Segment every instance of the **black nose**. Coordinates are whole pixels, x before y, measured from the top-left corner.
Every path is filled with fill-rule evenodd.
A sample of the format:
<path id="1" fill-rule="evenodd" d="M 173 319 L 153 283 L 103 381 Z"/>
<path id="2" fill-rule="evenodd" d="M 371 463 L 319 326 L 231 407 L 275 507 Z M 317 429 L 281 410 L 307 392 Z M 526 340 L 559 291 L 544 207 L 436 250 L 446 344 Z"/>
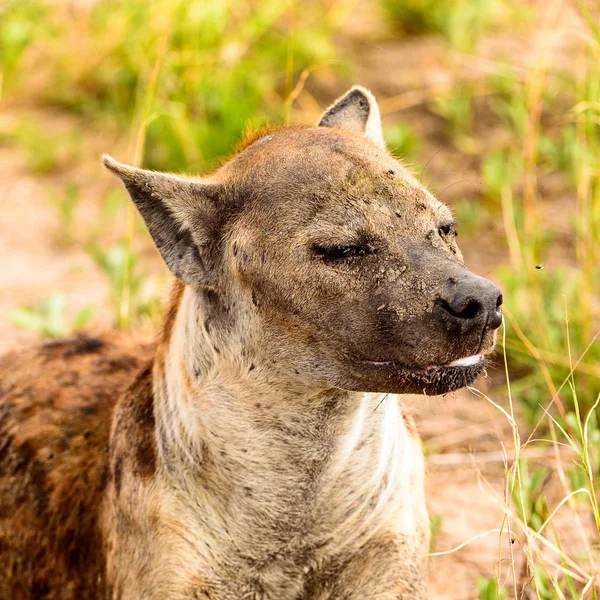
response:
<path id="1" fill-rule="evenodd" d="M 462 333 L 466 333 L 476 327 L 487 327 L 494 330 L 499 327 L 502 321 L 501 307 L 503 300 L 501 291 L 490 281 L 467 271 L 459 277 L 450 279 L 436 303 L 438 312 L 446 323 L 456 328 Z"/>

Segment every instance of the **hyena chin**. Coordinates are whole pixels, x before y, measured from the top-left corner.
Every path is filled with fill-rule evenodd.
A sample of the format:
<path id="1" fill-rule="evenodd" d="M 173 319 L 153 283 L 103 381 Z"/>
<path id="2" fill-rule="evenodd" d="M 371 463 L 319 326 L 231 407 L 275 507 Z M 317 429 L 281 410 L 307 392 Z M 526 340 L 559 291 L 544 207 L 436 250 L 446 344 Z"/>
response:
<path id="1" fill-rule="evenodd" d="M 105 166 L 123 181 L 174 279 L 170 305 L 157 344 L 147 348 L 122 339 L 80 336 L 5 356 L 0 364 L 0 598 L 25 599 L 228 600 L 425 599 L 428 526 L 423 487 L 423 458 L 415 428 L 403 411 L 396 393 L 442 394 L 472 383 L 482 372 L 501 320 L 501 293 L 492 283 L 467 271 L 457 246 L 452 214 L 385 150 L 378 107 L 370 91 L 355 86 L 324 113 L 316 127 L 275 129 L 254 137 L 230 160 L 209 177 L 183 177 L 128 167 L 105 156 Z"/>

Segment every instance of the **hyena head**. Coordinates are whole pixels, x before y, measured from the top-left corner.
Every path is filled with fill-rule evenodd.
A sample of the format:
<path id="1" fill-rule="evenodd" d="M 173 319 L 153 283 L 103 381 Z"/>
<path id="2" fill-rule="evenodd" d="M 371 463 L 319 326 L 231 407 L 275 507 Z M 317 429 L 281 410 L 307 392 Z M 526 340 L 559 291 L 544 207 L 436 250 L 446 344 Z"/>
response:
<path id="1" fill-rule="evenodd" d="M 472 383 L 484 371 L 484 355 L 492 350 L 501 318 L 502 294 L 491 282 L 470 272 L 463 263 L 450 210 L 436 199 L 385 149 L 377 104 L 369 91 L 356 86 L 327 110 L 316 127 L 274 130 L 255 139 L 209 178 L 188 178 L 131 168 L 105 157 L 105 165 L 123 180 L 168 267 L 199 299 L 198 306 L 210 311 L 223 336 L 235 330 L 241 354 L 289 385 L 373 392 L 444 393 Z"/>

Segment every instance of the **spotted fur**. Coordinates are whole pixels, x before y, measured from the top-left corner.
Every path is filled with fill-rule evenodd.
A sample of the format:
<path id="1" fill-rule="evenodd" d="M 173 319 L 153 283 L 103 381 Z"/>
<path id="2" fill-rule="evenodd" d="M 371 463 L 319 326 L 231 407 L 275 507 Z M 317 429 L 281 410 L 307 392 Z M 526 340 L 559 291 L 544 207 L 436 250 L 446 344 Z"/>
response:
<path id="1" fill-rule="evenodd" d="M 102 598 L 105 584 L 104 549 L 99 523 L 102 502 L 109 477 L 108 469 L 109 427 L 115 402 L 142 364 L 150 360 L 152 348 L 143 346 L 129 347 L 121 341 L 87 336 L 79 336 L 71 339 L 50 342 L 38 348 L 9 354 L 0 359 L 0 598 L 22 600 L 39 598 L 61 600 Z"/>
<path id="2" fill-rule="evenodd" d="M 187 178 L 134 169 L 107 158 L 106 166 L 123 180 L 167 265 L 177 277 L 156 347 L 88 336 L 53 342 L 0 359 L 0 598 L 142 600 L 362 600 L 425 599 L 428 522 L 423 489 L 423 457 L 414 424 L 394 392 L 446 392 L 473 381 L 483 367 L 443 365 L 462 357 L 490 350 L 495 340 L 490 317 L 462 320 L 439 308 L 438 299 L 468 274 L 448 226 L 449 212 L 384 150 L 378 110 L 370 92 L 356 87 L 328 110 L 317 128 L 272 130 L 247 142 L 241 152 L 209 178 Z M 479 291 L 489 284 L 469 274 Z M 345 258 L 345 247 L 362 252 Z"/>

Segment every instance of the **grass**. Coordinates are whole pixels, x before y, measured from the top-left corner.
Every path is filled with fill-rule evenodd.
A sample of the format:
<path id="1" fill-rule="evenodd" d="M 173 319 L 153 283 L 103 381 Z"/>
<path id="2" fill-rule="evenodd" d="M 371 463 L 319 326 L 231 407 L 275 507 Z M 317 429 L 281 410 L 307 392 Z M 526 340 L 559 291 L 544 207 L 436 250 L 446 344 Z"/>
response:
<path id="1" fill-rule="evenodd" d="M 133 121 L 133 139 L 140 129 L 139 115 L 144 114 L 143 130 L 148 141 L 141 160 L 146 167 L 198 172 L 213 167 L 218 159 L 228 154 L 252 119 L 282 120 L 285 95 L 292 80 L 308 67 L 325 63 L 335 58 L 329 35 L 337 28 L 343 1 L 332 2 L 324 18 L 314 19 L 320 13 L 321 2 L 306 2 L 302 11 L 292 11 L 293 4 L 272 0 L 257 3 L 249 0 L 200 3 L 160 0 L 156 2 L 106 0 L 84 7 L 50 6 L 41 1 L 11 2 L 3 12 L 3 33 L 0 37 L 0 68 L 6 93 L 28 98 L 30 102 L 55 106 L 93 119 L 108 118 L 122 128 L 130 129 Z M 164 56 L 159 67 L 161 85 L 148 96 L 149 83 L 156 65 L 156 56 L 162 43 Z M 40 76 L 39 87 L 19 75 L 25 68 Z"/>
<path id="2" fill-rule="evenodd" d="M 76 219 L 76 210 L 81 198 L 81 188 L 79 184 L 72 182 L 67 184 L 59 191 L 50 191 L 50 200 L 55 210 L 57 216 L 58 224 L 56 232 L 56 239 L 60 245 L 67 245 L 75 243 L 76 239 L 75 231 L 77 226 Z"/>
<path id="3" fill-rule="evenodd" d="M 394 0 L 380 0 L 381 7 L 388 23 L 395 31 L 407 36 L 424 35 L 438 35 L 446 39 L 450 47 L 462 52 L 474 52 L 479 41 L 484 35 L 499 26 L 509 26 L 513 28 L 527 21 L 531 11 L 522 3 L 505 0 L 405 0 L 401 2 Z"/>
<path id="4" fill-rule="evenodd" d="M 478 390 L 472 390 L 500 411 L 510 425 L 513 436 L 511 457 L 505 456 L 505 492 L 503 497 L 483 481 L 492 502 L 503 507 L 504 516 L 499 531 L 499 556 L 503 546 L 508 547 L 503 559 L 498 561 L 496 578 L 492 580 L 480 580 L 479 589 L 480 598 L 503 597 L 510 592 L 514 598 L 529 597 L 543 600 L 597 598 L 600 587 L 600 570 L 598 564 L 600 549 L 600 515 L 598 501 L 598 475 L 600 471 L 598 448 L 590 442 L 598 439 L 596 409 L 600 403 L 600 393 L 593 405 L 584 413 L 579 404 L 571 373 L 562 384 L 570 385 L 574 396 L 574 411 L 564 423 L 546 413 L 549 431 L 548 439 L 539 439 L 534 431 L 524 436 L 515 411 L 516 405 L 510 383 L 505 338 L 502 343 L 509 391 L 509 405 L 507 410 Z M 549 461 L 549 466 L 533 469 L 523 455 L 535 448 L 546 450 L 553 459 Z M 546 495 L 546 486 L 550 477 L 550 467 L 560 494 L 551 504 Z M 514 544 L 519 546 L 523 558 L 520 567 L 515 558 Z M 566 455 L 573 466 L 569 474 L 565 473 L 564 463 Z M 573 552 L 573 533 L 576 533 L 578 550 Z M 591 524 L 584 525 L 584 516 L 591 516 Z M 564 529 L 565 517 L 570 526 Z M 568 549 L 564 542 L 564 537 L 569 543 Z"/>
<path id="5" fill-rule="evenodd" d="M 34 120 L 24 118 L 15 125 L 0 133 L 0 144 L 8 145 L 13 144 L 18 146 L 24 150 L 30 170 L 36 175 L 41 176 L 66 172 L 75 161 L 81 146 L 81 135 L 76 131 L 60 133 L 46 131 Z"/>
<path id="6" fill-rule="evenodd" d="M 146 286 L 149 281 L 148 273 L 143 270 L 139 255 L 124 238 L 115 245 L 107 249 L 101 247 L 93 243 L 88 246 L 88 251 L 99 269 L 108 279 L 110 290 L 110 302 L 113 308 L 114 326 L 123 330 L 129 326 L 132 316 L 136 320 L 148 318 L 155 323 L 159 321 L 161 310 L 160 296 Z M 128 310 L 123 311 L 123 305 L 126 301 Z"/>
<path id="7" fill-rule="evenodd" d="M 598 121 L 593 110 L 587 110 L 598 103 L 600 74 L 597 64 L 598 47 L 592 36 L 580 50 L 581 65 L 569 80 L 563 72 L 561 82 L 568 108 L 556 127 L 545 127 L 544 94 L 554 92 L 543 84 L 548 81 L 547 65 L 540 65 L 529 84 L 516 93 L 522 99 L 506 102 L 514 106 L 527 106 L 526 116 L 515 121 L 515 131 L 523 130 L 525 144 L 517 156 L 507 157 L 522 173 L 517 185 L 506 184 L 499 192 L 504 201 L 505 231 L 511 250 L 511 265 L 500 273 L 510 304 L 508 346 L 516 363 L 530 369 L 537 363 L 544 365 L 537 385 L 530 385 L 523 399 L 535 416 L 540 394 L 547 387 L 552 394 L 571 368 L 565 350 L 570 345 L 573 352 L 579 356 L 585 352 L 577 374 L 581 405 L 589 410 L 600 390 L 600 345 L 594 343 L 600 329 L 600 314 L 596 302 L 600 294 L 599 241 L 598 229 L 592 226 L 600 214 L 600 154 L 596 152 L 599 141 Z M 549 164 L 572 184 L 576 203 L 562 221 L 569 229 L 575 252 L 566 249 L 562 266 L 554 265 L 550 252 L 557 241 L 556 235 L 549 226 L 538 185 Z M 565 403 L 567 407 L 575 406 L 571 392 L 567 389 Z M 569 330 L 564 327 L 565 309 L 569 315 Z M 505 180 L 501 175 L 496 181 Z"/>
<path id="8" fill-rule="evenodd" d="M 478 580 L 478 588 L 479 600 L 503 600 L 506 596 L 506 590 L 498 587 L 498 582 L 494 579 L 486 579 L 480 577 Z"/>
<path id="9" fill-rule="evenodd" d="M 9 313 L 8 318 L 11 323 L 17 327 L 31 331 L 46 337 L 64 337 L 85 327 L 91 320 L 96 309 L 89 305 L 80 310 L 70 322 L 65 313 L 65 297 L 60 294 L 54 294 L 43 300 L 36 306 L 30 306 L 15 309 Z"/>
<path id="10" fill-rule="evenodd" d="M 580 25 L 567 25 L 553 2 L 539 15 L 522 3 L 504 0 L 372 0 L 382 11 L 387 39 L 432 36 L 444 47 L 443 68 L 460 73 L 455 83 L 410 96 L 409 106 L 435 118 L 438 130 L 424 134 L 410 118 L 385 121 L 389 149 L 422 170 L 437 146 L 445 145 L 474 167 L 481 184 L 454 201 L 461 236 L 500 246 L 508 260 L 494 272 L 504 291 L 506 309 L 502 361 L 506 361 L 507 385 L 485 396 L 508 422 L 512 436 L 502 441 L 506 452 L 505 487 L 503 496 L 482 484 L 491 501 L 503 507 L 504 521 L 497 527 L 503 556 L 494 577 L 480 577 L 476 592 L 482 600 L 497 598 L 597 598 L 595 579 L 600 542 L 598 494 L 600 431 L 597 411 L 600 386 L 600 22 L 595 5 L 585 0 L 567 2 Z M 325 82 L 346 77 L 357 55 L 341 56 L 333 41 L 356 4 L 350 0 L 312 0 L 301 5 L 273 0 L 207 2 L 112 0 L 73 6 L 30 0 L 0 7 L 0 103 L 55 111 L 76 120 L 81 129 L 56 133 L 33 117 L 21 120 L 0 136 L 1 144 L 20 147 L 34 176 L 61 181 L 62 188 L 48 197 L 59 223 L 53 236 L 67 249 L 83 247 L 109 282 L 109 305 L 115 326 L 126 328 L 159 315 L 156 285 L 148 285 L 151 268 L 141 248 L 150 245 L 131 205 L 117 186 L 104 190 L 98 203 L 96 224 L 75 234 L 77 213 L 90 182 L 75 170 L 88 124 L 95 131 L 106 131 L 125 161 L 151 168 L 203 173 L 223 161 L 249 124 L 302 121 L 328 99 L 314 97 L 305 85 L 318 75 Z M 90 322 L 91 308 L 77 315 L 66 315 L 64 298 L 55 294 L 34 307 L 17 308 L 9 317 L 14 324 L 48 336 L 64 335 Z M 487 55 L 482 48 L 495 36 L 527 36 L 532 22 L 544 41 L 560 34 L 568 52 L 533 40 L 531 57 Z M 575 550 L 560 525 L 570 519 L 579 535 Z M 542 465 L 528 458 L 531 448 L 548 454 Z M 442 518 L 432 519 L 437 551 Z"/>

